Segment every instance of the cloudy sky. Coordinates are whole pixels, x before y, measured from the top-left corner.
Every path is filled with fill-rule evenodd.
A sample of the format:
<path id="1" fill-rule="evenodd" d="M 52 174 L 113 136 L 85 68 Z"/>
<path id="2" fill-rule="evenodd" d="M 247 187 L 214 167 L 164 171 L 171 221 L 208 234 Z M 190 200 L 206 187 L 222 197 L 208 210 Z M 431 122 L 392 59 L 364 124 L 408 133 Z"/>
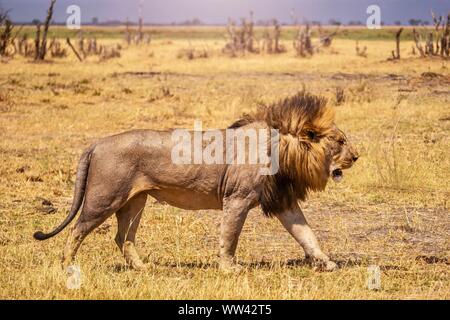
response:
<path id="1" fill-rule="evenodd" d="M 228 17 L 233 17 L 237 18 L 248 15 L 248 11 L 254 11 L 255 20 L 276 18 L 283 22 L 291 22 L 290 14 L 293 8 L 296 15 L 300 20 L 306 19 L 326 22 L 332 19 L 347 22 L 352 20 L 367 21 L 366 8 L 372 4 L 377 4 L 381 7 L 382 21 L 389 23 L 399 20 L 405 23 L 411 18 L 430 20 L 430 8 L 441 14 L 446 14 L 450 9 L 450 0 L 144 0 L 144 19 L 146 23 L 167 23 L 184 21 L 195 17 L 206 23 L 214 24 L 225 23 Z M 137 21 L 139 0 L 57 0 L 54 20 L 60 22 L 66 20 L 66 8 L 73 4 L 81 6 L 82 22 L 89 22 L 94 17 L 98 17 L 100 21 L 115 20 L 124 20 L 128 17 L 132 21 Z M 10 14 L 15 21 L 30 21 L 36 18 L 44 20 L 46 9 L 50 0 L 0 0 L 0 8 L 11 9 Z"/>

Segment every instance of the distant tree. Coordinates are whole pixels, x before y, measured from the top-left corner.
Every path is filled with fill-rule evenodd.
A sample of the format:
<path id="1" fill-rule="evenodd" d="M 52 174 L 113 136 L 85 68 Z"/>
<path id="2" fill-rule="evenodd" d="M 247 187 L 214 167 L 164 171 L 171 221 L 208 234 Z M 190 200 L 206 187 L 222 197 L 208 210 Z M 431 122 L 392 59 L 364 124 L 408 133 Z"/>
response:
<path id="1" fill-rule="evenodd" d="M 349 20 L 348 25 L 353 26 L 359 26 L 364 24 L 360 21 L 350 21 Z"/>
<path id="2" fill-rule="evenodd" d="M 417 26 L 421 24 L 422 22 L 422 20 L 420 19 L 416 19 L 412 18 L 408 20 L 408 23 L 412 26 Z"/>
<path id="3" fill-rule="evenodd" d="M 339 26 L 343 24 L 339 21 L 335 19 L 330 19 L 329 22 L 330 25 Z"/>
<path id="4" fill-rule="evenodd" d="M 187 20 L 180 23 L 180 25 L 194 26 L 201 25 L 203 24 L 201 20 L 198 18 L 192 18 L 194 19 Z"/>
<path id="5" fill-rule="evenodd" d="M 41 21 L 40 20 L 35 18 L 35 19 L 32 20 L 32 24 L 35 25 L 41 24 Z"/>
<path id="6" fill-rule="evenodd" d="M 97 25 L 99 22 L 99 21 L 98 17 L 93 17 L 92 19 L 92 23 L 93 25 Z"/>
<path id="7" fill-rule="evenodd" d="M 396 21 L 395 20 L 394 25 L 401 26 L 402 24 L 402 22 L 400 21 Z"/>

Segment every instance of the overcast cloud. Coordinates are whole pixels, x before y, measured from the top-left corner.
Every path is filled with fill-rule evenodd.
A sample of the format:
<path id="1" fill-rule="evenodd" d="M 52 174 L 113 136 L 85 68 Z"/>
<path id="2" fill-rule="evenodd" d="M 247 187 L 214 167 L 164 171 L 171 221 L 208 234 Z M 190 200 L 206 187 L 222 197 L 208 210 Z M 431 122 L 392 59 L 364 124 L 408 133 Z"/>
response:
<path id="1" fill-rule="evenodd" d="M 370 4 L 378 4 L 382 10 L 382 20 L 387 23 L 392 23 L 399 20 L 405 23 L 411 18 L 430 20 L 430 10 L 432 9 L 441 14 L 446 14 L 450 9 L 450 0 L 306 0 L 144 0 L 144 19 L 146 23 L 164 23 L 179 22 L 194 18 L 198 18 L 205 23 L 214 24 L 225 23 L 229 17 L 237 18 L 248 15 L 249 11 L 254 11 L 256 20 L 276 18 L 283 22 L 291 22 L 290 14 L 293 8 L 296 16 L 301 20 L 305 18 L 325 22 L 334 19 L 344 22 L 353 21 L 366 21 L 367 16 L 366 9 Z M 96 16 L 100 21 L 121 20 L 128 18 L 132 21 L 136 21 L 138 14 L 138 0 L 57 0 L 54 18 L 57 22 L 65 21 L 67 16 L 65 12 L 69 5 L 75 4 L 81 6 L 83 22 L 89 22 Z M 11 9 L 10 15 L 16 21 L 31 21 L 36 18 L 43 20 L 49 0 L 0 0 L 0 6 L 4 9 Z"/>

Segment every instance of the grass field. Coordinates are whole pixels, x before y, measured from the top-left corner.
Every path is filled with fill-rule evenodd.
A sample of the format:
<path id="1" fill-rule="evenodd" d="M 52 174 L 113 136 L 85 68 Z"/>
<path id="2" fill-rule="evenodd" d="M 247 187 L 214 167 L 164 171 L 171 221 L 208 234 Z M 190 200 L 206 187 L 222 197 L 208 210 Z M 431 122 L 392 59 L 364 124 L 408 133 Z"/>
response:
<path id="1" fill-rule="evenodd" d="M 289 52 L 278 55 L 247 55 L 233 59 L 220 53 L 225 41 L 218 36 L 190 39 L 164 34 L 149 45 L 125 47 L 121 58 L 100 62 L 94 57 L 80 64 L 74 56 L 37 63 L 18 57 L 0 62 L 0 299 L 187 299 L 450 299 L 450 153 L 450 64 L 440 59 L 421 59 L 410 55 L 412 42 L 402 41 L 402 60 L 386 61 L 395 46 L 394 40 L 360 41 L 360 46 L 368 46 L 368 59 L 356 56 L 354 39 L 336 39 L 330 48 L 311 58 L 296 58 L 290 41 L 284 40 Z M 312 195 L 302 207 L 325 252 L 338 262 L 340 270 L 330 273 L 319 273 L 303 263 L 303 252 L 277 221 L 263 217 L 259 209 L 251 212 L 241 235 L 237 256 L 245 271 L 240 274 L 223 274 L 217 267 L 219 212 L 209 211 L 190 212 L 148 201 L 137 237 L 138 251 L 151 268 L 143 273 L 128 269 L 114 242 L 116 227 L 115 217 L 109 220 L 85 240 L 76 260 L 82 271 L 82 284 L 79 290 L 67 290 L 65 273 L 61 270 L 60 259 L 67 231 L 45 242 L 34 241 L 31 234 L 38 229 L 50 230 L 64 219 L 71 204 L 76 165 L 82 150 L 99 137 L 136 128 L 160 129 L 178 127 L 192 128 L 196 118 L 202 120 L 205 128 L 224 128 L 243 113 L 254 110 L 259 102 L 272 102 L 303 89 L 328 97 L 330 105 L 336 105 L 336 88 L 344 89 L 345 100 L 336 109 L 338 123 L 361 152 L 361 158 L 338 185 L 331 181 L 323 193 Z M 178 51 L 188 47 L 205 48 L 210 52 L 208 59 L 177 59 Z M 381 270 L 381 290 L 371 291 L 366 286 L 369 265 L 379 265 Z M 114 43 L 122 40 L 106 37 L 103 42 Z"/>

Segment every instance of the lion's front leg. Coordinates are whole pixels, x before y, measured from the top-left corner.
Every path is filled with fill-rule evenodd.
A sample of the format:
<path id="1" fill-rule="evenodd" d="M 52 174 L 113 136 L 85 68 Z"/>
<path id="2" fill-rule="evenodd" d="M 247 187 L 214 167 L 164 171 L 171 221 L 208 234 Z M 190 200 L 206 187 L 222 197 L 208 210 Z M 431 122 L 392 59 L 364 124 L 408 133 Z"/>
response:
<path id="1" fill-rule="evenodd" d="M 337 265 L 325 254 L 321 250 L 316 237 L 308 224 L 304 215 L 297 203 L 295 203 L 290 209 L 277 215 L 277 217 L 286 229 L 303 248 L 308 259 L 310 259 L 313 264 L 317 265 L 327 271 L 332 271 L 337 268 Z"/>
<path id="2" fill-rule="evenodd" d="M 219 242 L 220 246 L 220 269 L 227 271 L 239 271 L 240 266 L 235 263 L 235 254 L 238 242 L 239 236 L 241 232 L 249 210 L 247 201 L 239 199 L 232 199 L 234 200 L 229 200 L 224 203 L 223 213 L 220 230 L 220 238 Z"/>

